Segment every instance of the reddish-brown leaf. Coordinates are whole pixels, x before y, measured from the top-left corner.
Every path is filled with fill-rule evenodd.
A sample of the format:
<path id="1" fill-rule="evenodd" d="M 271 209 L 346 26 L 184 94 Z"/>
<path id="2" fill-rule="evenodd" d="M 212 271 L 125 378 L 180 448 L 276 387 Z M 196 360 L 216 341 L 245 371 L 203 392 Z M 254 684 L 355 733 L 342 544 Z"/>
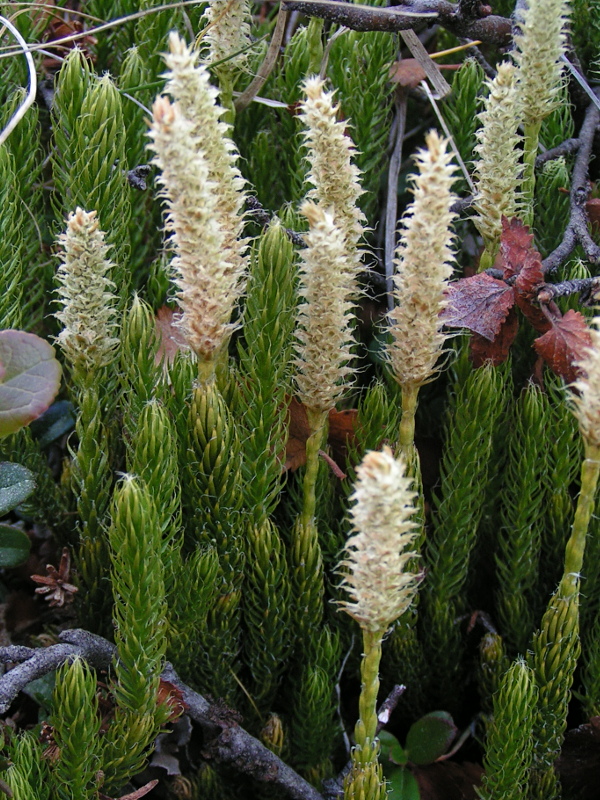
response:
<path id="1" fill-rule="evenodd" d="M 173 721 L 180 717 L 186 711 L 188 707 L 183 698 L 183 692 L 176 686 L 172 683 L 161 678 L 159 684 L 157 700 L 157 705 L 164 705 L 168 707 L 170 713 L 168 720 Z"/>
<path id="2" fill-rule="evenodd" d="M 420 767 L 412 767 L 411 769 L 417 781 L 421 800 L 474 800 L 478 797 L 476 786 L 480 785 L 483 772 L 481 765 L 466 762 L 458 763 L 451 761 L 443 761 Z"/>
<path id="3" fill-rule="evenodd" d="M 156 329 L 159 340 L 159 346 L 157 354 L 157 363 L 164 363 L 168 365 L 172 364 L 176 356 L 178 351 L 187 349 L 185 338 L 180 328 L 174 325 L 175 310 L 165 305 L 159 308 L 156 313 L 155 322 Z"/>
<path id="4" fill-rule="evenodd" d="M 590 198 L 586 203 L 586 210 L 591 224 L 596 232 L 600 229 L 600 198 Z"/>
<path id="5" fill-rule="evenodd" d="M 492 342 L 477 333 L 473 333 L 470 344 L 470 355 L 473 366 L 477 368 L 490 361 L 494 367 L 504 362 L 508 357 L 511 345 L 516 337 L 518 330 L 518 316 L 514 306 L 509 313 L 501 328 L 499 333 Z"/>
<path id="6" fill-rule="evenodd" d="M 532 250 L 533 234 L 529 234 L 529 228 L 522 223 L 517 217 L 510 220 L 503 216 L 502 223 L 503 230 L 501 235 L 500 252 L 502 266 L 505 278 L 518 275 L 523 267 L 527 253 Z"/>
<path id="7" fill-rule="evenodd" d="M 461 279 L 449 285 L 446 291 L 446 296 L 449 301 L 441 316 L 444 324 L 450 327 L 466 328 L 492 341 L 496 338 L 515 301 L 515 290 L 504 282 L 483 273 L 467 278 Z"/>
<path id="8" fill-rule="evenodd" d="M 563 316 L 556 319 L 547 333 L 535 340 L 534 347 L 537 353 L 542 356 L 551 369 L 569 383 L 573 382 L 580 375 L 580 371 L 576 364 L 582 359 L 586 352 L 592 345 L 590 331 L 582 314 L 571 309 Z"/>
<path id="9" fill-rule="evenodd" d="M 565 797 L 576 797 L 580 800 L 597 800 L 598 794 L 598 775 L 600 775 L 600 716 L 591 717 L 589 722 L 567 732 L 562 750 L 557 763 L 557 767 Z"/>
<path id="10" fill-rule="evenodd" d="M 310 430 L 305 407 L 293 396 L 289 401 L 289 436 L 286 448 L 286 457 L 284 469 L 294 471 L 306 463 L 306 442 L 310 434 Z M 347 409 L 339 412 L 335 410 L 329 411 L 329 424 L 328 441 L 331 451 L 331 456 L 341 474 L 343 474 L 339 466 L 345 464 L 348 447 L 351 443 L 355 433 L 356 422 L 358 413 L 356 409 Z"/>
<path id="11" fill-rule="evenodd" d="M 533 304 L 518 293 L 516 293 L 516 303 L 523 314 L 528 321 L 538 333 L 543 334 L 547 332 L 551 327 L 551 323 L 548 319 L 542 312 L 538 306 Z M 558 310 L 556 306 L 553 306 L 554 309 Z"/>
<path id="12" fill-rule="evenodd" d="M 541 285 L 545 282 L 540 253 L 533 249 L 526 254 L 521 270 L 517 276 L 514 284 L 517 291 L 521 296 L 529 300 L 533 299 Z"/>
<path id="13" fill-rule="evenodd" d="M 391 81 L 407 88 L 416 88 L 424 80 L 426 80 L 427 76 L 423 68 L 416 59 L 408 58 L 393 63 L 390 68 L 389 75 Z"/>

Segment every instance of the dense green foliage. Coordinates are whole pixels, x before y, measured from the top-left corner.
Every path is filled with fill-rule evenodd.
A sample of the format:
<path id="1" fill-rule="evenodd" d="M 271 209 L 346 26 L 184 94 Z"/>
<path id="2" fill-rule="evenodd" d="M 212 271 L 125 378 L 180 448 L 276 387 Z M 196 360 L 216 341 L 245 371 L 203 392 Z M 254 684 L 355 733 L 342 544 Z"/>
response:
<path id="1" fill-rule="evenodd" d="M 83 380 L 66 365 L 63 397 L 75 404 L 76 422 L 63 449 L 61 474 L 52 476 L 46 450 L 27 429 L 2 441 L 2 459 L 22 462 L 35 473 L 39 488 L 25 515 L 50 526 L 57 544 L 73 550 L 78 590 L 74 605 L 80 626 L 115 641 L 118 656 L 99 696 L 94 670 L 78 659 L 58 669 L 49 720 L 59 755 L 49 759 L 36 730 L 7 735 L 8 767 L 1 774 L 18 800 L 86 800 L 120 792 L 143 767 L 169 712 L 158 700 L 160 674 L 167 659 L 190 687 L 243 713 L 243 725 L 318 788 L 348 762 L 343 731 L 353 729 L 359 685 L 360 631 L 333 603 L 341 597 L 336 566 L 350 529 L 347 514 L 357 464 L 368 450 L 397 444 L 401 394 L 383 357 L 387 306 L 378 289 L 383 200 L 395 99 L 388 71 L 401 46 L 396 33 L 345 31 L 327 46 L 337 26 L 302 18 L 284 42 L 282 53 L 257 102 L 236 114 L 231 130 L 249 192 L 266 210 L 269 224 L 246 210 L 246 233 L 252 238 L 248 287 L 234 319 L 237 327 L 210 383 L 198 380 L 197 365 L 184 347 L 161 363 L 173 301 L 171 250 L 154 167 L 146 189 L 134 188 L 127 172 L 152 160 L 145 144 L 151 103 L 162 88 L 167 34 L 175 27 L 188 40 L 204 29 L 204 4 L 154 13 L 112 28 L 49 66 L 36 54 L 36 66 L 54 86 L 52 108 L 34 104 L 0 150 L 0 327 L 29 330 L 52 340 L 57 334 L 53 249 L 70 211 L 95 210 L 110 249 L 110 282 L 120 341 L 111 361 Z M 583 570 L 582 599 L 555 594 L 578 495 L 582 449 L 564 385 L 538 361 L 525 328 L 504 365 L 472 367 L 467 337 L 456 337 L 448 363 L 421 392 L 416 424 L 417 456 L 410 466 L 418 489 L 419 559 L 409 567 L 424 574 L 419 600 L 397 623 L 383 644 L 383 688 L 402 682 L 407 687 L 390 727 L 403 732 L 424 712 L 450 710 L 460 729 L 485 715 L 480 742 L 470 741 L 468 759 L 481 761 L 487 774 L 479 795 L 490 800 L 561 797 L 554 764 L 562 745 L 569 708 L 578 724 L 600 712 L 600 522 L 593 517 Z M 305 441 L 293 406 L 299 249 L 299 206 L 307 192 L 307 167 L 297 107 L 305 78 L 322 66 L 358 151 L 367 229 L 353 352 L 358 375 L 338 406 L 346 425 L 332 417 L 315 478 L 316 511 L 309 525 L 302 522 Z M 566 154 L 537 169 L 533 226 L 536 247 L 545 257 L 558 246 L 567 225 L 573 156 Z M 471 169 L 486 75 L 478 62 L 458 52 L 451 95 L 439 106 L 464 161 Z M 184 762 L 190 799 L 271 798 L 271 790 L 202 759 L 197 752 Z M 592 0 L 573 0 L 572 38 L 590 80 L 600 55 L 600 7 Z M 582 115 L 564 90 L 559 108 L 541 125 L 540 142 L 548 149 L 575 135 Z M 0 60 L 3 123 L 21 101 L 27 78 L 20 55 Z M 423 133 L 437 122 L 418 90 L 409 97 L 405 149 L 423 145 Z M 467 213 L 455 221 L 457 263 L 471 265 L 481 243 Z M 113 19 L 157 4 L 91 0 L 81 5 L 91 16 Z M 14 18 L 27 41 L 41 41 L 51 16 L 29 12 Z M 245 89 L 267 46 L 259 39 L 235 76 L 235 90 Z M 561 279 L 580 277 L 594 270 L 578 249 L 560 268 Z M 397 187 L 400 214 L 411 200 L 406 182 L 415 164 L 405 161 Z M 266 5 L 252 35 L 270 38 L 277 16 Z M 505 56 L 489 44 L 481 48 L 492 65 Z M 97 710 L 100 696 L 112 706 L 108 722 Z M 512 1 L 494 4 L 495 13 L 511 14 Z M 579 692 L 573 701 L 570 688 L 578 664 Z M 468 183 L 459 177 L 453 190 L 465 197 Z M 169 777 L 162 796 L 177 797 Z M 444 48 L 459 41 L 443 31 Z M 475 622 L 476 612 L 487 621 L 488 632 Z M 16 4 L 1 3 L 8 17 Z"/>

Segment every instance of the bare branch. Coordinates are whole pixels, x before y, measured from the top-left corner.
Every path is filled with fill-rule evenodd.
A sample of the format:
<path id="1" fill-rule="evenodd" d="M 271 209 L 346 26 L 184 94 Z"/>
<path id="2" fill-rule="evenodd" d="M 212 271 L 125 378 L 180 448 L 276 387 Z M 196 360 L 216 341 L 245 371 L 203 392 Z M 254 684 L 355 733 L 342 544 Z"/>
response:
<path id="1" fill-rule="evenodd" d="M 479 18 L 461 15 L 459 7 L 445 0 L 407 0 L 401 5 L 390 7 L 357 6 L 347 3 L 330 0 L 288 0 L 285 4 L 286 9 L 299 11 L 308 16 L 315 16 L 332 21 L 357 31 L 380 31 L 397 32 L 403 30 L 413 29 L 421 24 L 440 24 L 456 36 L 476 40 L 504 47 L 510 43 L 511 29 L 510 20 L 496 15 L 490 15 Z"/>
<path id="2" fill-rule="evenodd" d="M 562 143 L 555 147 L 550 149 L 536 157 L 535 165 L 537 170 L 546 163 L 564 156 L 577 152 L 580 145 L 580 140 L 577 138 L 571 138 L 563 141 Z"/>

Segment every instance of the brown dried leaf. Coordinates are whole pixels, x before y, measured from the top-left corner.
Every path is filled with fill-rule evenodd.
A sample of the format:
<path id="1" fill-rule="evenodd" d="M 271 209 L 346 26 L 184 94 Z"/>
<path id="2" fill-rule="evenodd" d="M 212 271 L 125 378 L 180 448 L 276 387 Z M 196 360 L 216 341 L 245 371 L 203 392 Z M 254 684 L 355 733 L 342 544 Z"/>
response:
<path id="1" fill-rule="evenodd" d="M 490 361 L 493 367 L 505 362 L 508 357 L 510 349 L 516 337 L 518 330 L 518 316 L 514 306 L 509 313 L 501 328 L 499 333 L 492 342 L 476 333 L 473 333 L 470 344 L 470 356 L 474 367 L 477 368 Z"/>
<path id="2" fill-rule="evenodd" d="M 157 705 L 166 705 L 170 712 L 168 721 L 174 721 L 184 713 L 188 707 L 184 701 L 182 691 L 172 683 L 161 678 L 159 684 L 157 700 Z"/>
<path id="3" fill-rule="evenodd" d="M 174 325 L 174 319 L 176 312 L 171 308 L 167 306 L 163 306 L 157 310 L 155 320 L 156 330 L 160 342 L 156 358 L 157 363 L 172 364 L 177 354 L 181 350 L 185 350 L 189 349 L 186 343 L 185 338 L 179 328 Z"/>
<path id="4" fill-rule="evenodd" d="M 517 276 L 514 284 L 517 291 L 522 297 L 528 300 L 534 299 L 540 286 L 545 282 L 540 253 L 535 250 L 531 250 L 525 256 L 522 267 Z"/>
<path id="5" fill-rule="evenodd" d="M 150 792 L 154 788 L 158 785 L 158 779 L 153 779 L 143 786 L 132 792 L 121 796 L 120 800 L 138 800 Z M 113 799 L 101 793 L 100 794 L 101 800 L 111 800 Z"/>
<path id="6" fill-rule="evenodd" d="M 284 469 L 294 471 L 306 463 L 306 442 L 310 434 L 310 431 L 305 406 L 292 396 L 289 401 L 288 409 L 289 415 L 289 436 L 286 448 L 286 457 Z M 331 449 L 332 458 L 336 468 L 332 468 L 335 475 L 344 475 L 339 465 L 345 463 L 348 448 L 355 433 L 356 422 L 358 413 L 356 409 L 347 409 L 339 412 L 335 410 L 329 411 L 329 422 L 328 443 Z"/>
<path id="7" fill-rule="evenodd" d="M 476 800 L 478 796 L 476 788 L 480 784 L 483 773 L 481 765 L 466 762 L 460 763 L 449 761 L 443 761 L 420 767 L 411 768 L 419 786 L 419 795 L 422 800 Z"/>
<path id="8" fill-rule="evenodd" d="M 586 352 L 592 345 L 590 332 L 582 313 L 569 309 L 565 315 L 556 319 L 547 333 L 535 340 L 534 347 L 537 353 L 542 356 L 550 368 L 567 382 L 571 383 L 579 377 L 580 371 L 576 364 L 582 359 Z"/>
<path id="9" fill-rule="evenodd" d="M 416 88 L 424 80 L 426 80 L 427 76 L 423 68 L 415 58 L 407 58 L 393 63 L 390 68 L 389 75 L 391 81 L 407 88 Z"/>
<path id="10" fill-rule="evenodd" d="M 515 290 L 505 283 L 484 273 L 480 273 L 471 277 L 462 279 L 450 284 L 445 293 L 449 302 L 441 315 L 442 322 L 449 327 L 466 328 L 492 341 L 496 338 L 515 301 Z"/>
<path id="11" fill-rule="evenodd" d="M 600 716 L 590 718 L 589 722 L 567 732 L 562 750 L 557 763 L 557 768 L 565 797 L 576 797 L 580 800 L 597 800 L 598 794 L 598 776 L 600 772 Z"/>
<path id="12" fill-rule="evenodd" d="M 586 203 L 586 209 L 590 223 L 592 224 L 593 229 L 597 232 L 600 228 L 600 198 L 590 198 Z"/>

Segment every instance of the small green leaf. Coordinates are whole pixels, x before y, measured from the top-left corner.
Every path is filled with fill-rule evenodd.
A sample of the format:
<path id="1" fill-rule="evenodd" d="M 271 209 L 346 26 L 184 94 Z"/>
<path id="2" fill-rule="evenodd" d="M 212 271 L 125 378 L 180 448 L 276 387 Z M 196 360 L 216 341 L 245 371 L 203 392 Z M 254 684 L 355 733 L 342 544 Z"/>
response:
<path id="1" fill-rule="evenodd" d="M 420 793 L 417 781 L 413 774 L 406 767 L 398 766 L 388 772 L 384 769 L 385 776 L 388 783 L 387 787 L 388 791 L 387 800 L 420 800 Z"/>
<path id="2" fill-rule="evenodd" d="M 71 402 L 64 400 L 60 400 L 52 404 L 45 413 L 31 423 L 30 429 L 33 436 L 42 449 L 58 439 L 65 434 L 70 432 L 75 429 L 76 415 L 74 407 Z"/>
<path id="3" fill-rule="evenodd" d="M 0 568 L 10 568 L 18 566 L 26 561 L 29 555 L 30 547 L 30 542 L 26 534 L 19 529 L 5 524 L 0 524 Z"/>
<path id="4" fill-rule="evenodd" d="M 52 699 L 56 681 L 56 672 L 55 670 L 41 677 L 30 682 L 27 685 L 22 691 L 36 702 L 40 707 L 40 719 L 45 718 L 52 712 Z"/>
<path id="5" fill-rule="evenodd" d="M 36 486 L 33 473 L 28 469 L 22 465 L 9 462 L 0 462 L 0 516 L 4 515 L 28 498 L 32 493 Z"/>
<path id="6" fill-rule="evenodd" d="M 409 760 L 414 764 L 423 765 L 432 763 L 446 752 L 457 734 L 457 729 L 450 714 L 443 711 L 435 711 L 424 716 L 412 725 L 408 733 L 406 741 L 406 748 Z"/>
<path id="7" fill-rule="evenodd" d="M 0 437 L 6 436 L 19 430 L 41 415 L 49 407 L 59 390 L 61 374 L 61 366 L 54 356 L 54 350 L 50 344 L 33 334 L 15 330 L 2 330 L 0 334 Z"/>
<path id="8" fill-rule="evenodd" d="M 406 764 L 408 759 L 406 753 L 395 736 L 387 731 L 383 730 L 378 735 L 381 749 L 380 752 L 382 764 L 385 760 L 389 760 L 392 764 L 401 765 Z"/>

